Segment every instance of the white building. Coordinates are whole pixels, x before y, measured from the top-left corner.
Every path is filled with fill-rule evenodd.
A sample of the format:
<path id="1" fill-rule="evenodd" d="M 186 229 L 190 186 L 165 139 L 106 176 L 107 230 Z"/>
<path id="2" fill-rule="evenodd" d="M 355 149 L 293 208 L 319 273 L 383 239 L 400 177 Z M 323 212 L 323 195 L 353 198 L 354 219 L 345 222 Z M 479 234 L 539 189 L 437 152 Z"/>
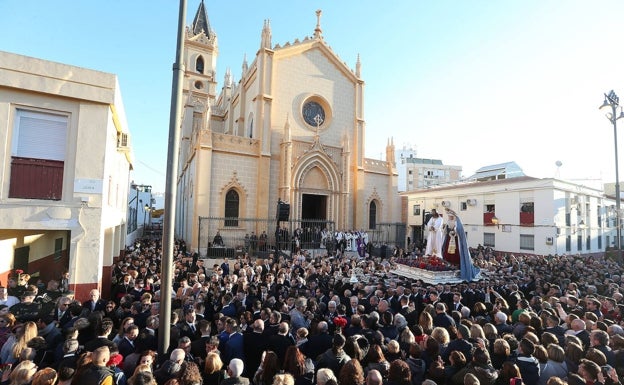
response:
<path id="1" fill-rule="evenodd" d="M 454 210 L 464 223 L 469 246 L 474 247 L 479 245 L 490 246 L 496 250 L 506 252 L 545 255 L 571 253 L 592 254 L 605 252 L 606 247 L 614 245 L 616 230 L 615 225 L 616 219 L 613 200 L 604 196 L 603 191 L 555 179 L 541 179 L 529 177 L 519 177 L 508 179 L 465 183 L 448 186 L 416 190 L 403 193 L 408 201 L 408 236 L 418 244 L 423 238 L 423 225 L 430 210 L 434 208 L 439 212 L 444 212 L 445 207 Z"/>
<path id="2" fill-rule="evenodd" d="M 70 287 L 79 299 L 86 299 L 91 288 L 110 288 L 110 267 L 125 245 L 127 200 L 130 170 L 132 166 L 128 128 L 118 83 L 115 75 L 0 51 L 0 135 L 3 141 L 0 151 L 0 234 L 0 281 L 4 282 L 13 268 L 32 274 L 38 273 L 41 280 L 59 279 L 64 269 L 70 272 Z"/>

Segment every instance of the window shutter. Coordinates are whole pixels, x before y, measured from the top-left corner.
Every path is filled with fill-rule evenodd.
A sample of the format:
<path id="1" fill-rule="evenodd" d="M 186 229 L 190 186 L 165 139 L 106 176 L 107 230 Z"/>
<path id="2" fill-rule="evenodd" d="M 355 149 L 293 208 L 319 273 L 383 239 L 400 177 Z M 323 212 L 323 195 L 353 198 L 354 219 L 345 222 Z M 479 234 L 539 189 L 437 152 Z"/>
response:
<path id="1" fill-rule="evenodd" d="M 17 144 L 15 152 L 15 156 L 19 157 L 63 161 L 65 160 L 68 120 L 67 116 L 57 115 L 30 111 L 18 110 L 17 119 Z"/>

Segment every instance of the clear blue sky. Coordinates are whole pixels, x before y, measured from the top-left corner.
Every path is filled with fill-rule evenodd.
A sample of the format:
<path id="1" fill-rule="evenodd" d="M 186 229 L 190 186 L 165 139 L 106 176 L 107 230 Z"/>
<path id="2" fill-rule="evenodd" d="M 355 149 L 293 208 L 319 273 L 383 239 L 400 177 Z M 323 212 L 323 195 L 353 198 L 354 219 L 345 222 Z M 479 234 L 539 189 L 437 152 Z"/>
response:
<path id="1" fill-rule="evenodd" d="M 274 45 L 311 35 L 316 24 L 315 9 L 323 9 L 322 24 L 324 38 L 352 69 L 360 53 L 365 83 L 366 152 L 369 157 L 379 158 L 390 135 L 398 148 L 407 143 L 416 147 L 420 157 L 441 159 L 445 164 L 462 165 L 465 177 L 485 165 L 515 160 L 529 176 L 555 177 L 557 160 L 561 161 L 560 175 L 562 179 L 614 181 L 613 129 L 598 108 L 606 92 L 613 88 L 624 98 L 624 1 L 537 0 L 517 1 L 430 1 L 408 0 L 391 2 L 332 0 L 302 1 L 283 0 L 251 1 L 206 1 L 209 18 L 219 40 L 218 78 L 220 87 L 226 67 L 231 69 L 236 82 L 240 77 L 242 57 L 246 54 L 250 63 L 258 48 L 263 20 L 270 18 Z M 32 0 L 0 0 L 0 50 L 118 74 L 136 158 L 133 178 L 137 183 L 152 184 L 155 191 L 164 191 L 171 82 L 177 24 L 178 1 L 168 0 L 110 0 L 106 1 Z M 192 19 L 200 0 L 188 0 L 187 25 Z"/>

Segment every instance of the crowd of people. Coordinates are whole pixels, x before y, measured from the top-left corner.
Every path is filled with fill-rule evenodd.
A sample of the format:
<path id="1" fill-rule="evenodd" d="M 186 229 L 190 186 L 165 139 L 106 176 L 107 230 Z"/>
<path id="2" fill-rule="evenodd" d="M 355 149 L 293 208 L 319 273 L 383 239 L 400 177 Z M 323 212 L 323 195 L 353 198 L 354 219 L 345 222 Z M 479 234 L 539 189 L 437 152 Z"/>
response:
<path id="1" fill-rule="evenodd" d="M 25 274 L 10 277 L 6 287 L 0 288 L 0 367 L 3 384 L 157 385 L 375 385 L 534 384 L 545 385 L 578 384 L 619 384 L 624 371 L 624 296 L 621 266 L 598 256 L 522 256 L 499 253 L 481 247 L 471 250 L 472 262 L 481 272 L 479 281 L 432 285 L 392 274 L 395 259 L 379 259 L 353 252 L 309 253 L 302 249 L 293 253 L 270 253 L 266 259 L 246 254 L 206 266 L 205 260 L 178 241 L 175 246 L 173 291 L 164 294 L 160 288 L 162 248 L 158 240 L 138 240 L 112 267 L 113 283 L 109 298 L 101 298 L 99 290 L 91 290 L 89 300 L 80 303 L 69 289 L 69 274 L 43 284 Z M 162 321 L 168 325 L 171 342 L 165 354 L 158 355 L 158 331 Z M 160 319 L 160 300 L 170 296 L 173 310 L 170 319 Z M 396 250 L 406 261 L 417 256 Z"/>

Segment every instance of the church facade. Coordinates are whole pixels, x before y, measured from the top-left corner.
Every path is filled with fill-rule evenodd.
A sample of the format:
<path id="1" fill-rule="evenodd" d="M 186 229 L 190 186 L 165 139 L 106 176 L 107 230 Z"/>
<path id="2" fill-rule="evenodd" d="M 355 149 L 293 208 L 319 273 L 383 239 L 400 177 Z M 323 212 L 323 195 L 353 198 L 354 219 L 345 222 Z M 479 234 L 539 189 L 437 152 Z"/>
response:
<path id="1" fill-rule="evenodd" d="M 365 158 L 364 82 L 361 77 L 361 65 L 359 56 L 353 70 L 335 54 L 322 35 L 319 10 L 313 35 L 282 45 L 272 43 L 270 22 L 266 21 L 262 27 L 259 50 L 251 63 L 243 62 L 241 79 L 234 84 L 230 70 L 226 72 L 219 93 L 215 77 L 218 54 L 218 37 L 210 26 L 205 6 L 202 0 L 191 26 L 186 29 L 185 49 L 184 108 L 182 122 L 176 215 L 176 234 L 203 255 L 210 240 L 218 230 L 227 244 L 229 239 L 240 239 L 247 234 L 271 233 L 273 229 L 263 229 L 264 222 L 255 219 L 275 218 L 279 201 L 289 203 L 289 219 L 327 221 L 333 224 L 334 229 L 373 229 L 380 223 L 393 223 L 400 219 L 400 199 L 397 193 L 397 175 L 393 142 L 388 140 L 385 161 Z M 230 218 L 226 220 L 212 220 L 208 226 L 199 218 Z"/>

